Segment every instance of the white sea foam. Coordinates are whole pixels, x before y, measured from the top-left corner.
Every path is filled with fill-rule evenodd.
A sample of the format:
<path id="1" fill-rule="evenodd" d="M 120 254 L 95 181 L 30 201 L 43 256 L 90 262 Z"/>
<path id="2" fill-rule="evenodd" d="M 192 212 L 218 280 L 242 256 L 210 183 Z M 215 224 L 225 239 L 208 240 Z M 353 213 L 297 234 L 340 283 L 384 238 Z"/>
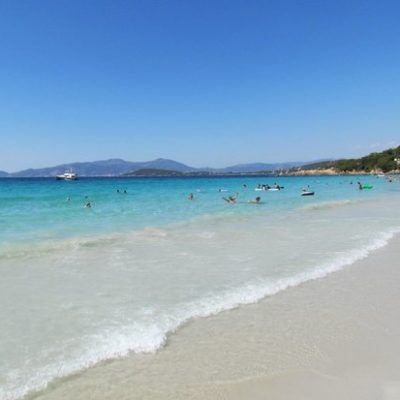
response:
<path id="1" fill-rule="evenodd" d="M 308 271 L 302 272 L 293 276 L 268 282 L 249 284 L 237 290 L 224 293 L 217 296 L 213 296 L 191 304 L 186 307 L 188 310 L 187 314 L 182 318 L 182 322 L 195 317 L 204 317 L 216 314 L 226 310 L 234 309 L 239 306 L 254 303 L 265 297 L 276 294 L 291 287 L 297 286 L 308 281 L 323 278 L 330 274 L 365 258 L 375 251 L 387 245 L 392 238 L 400 232 L 400 228 L 396 228 L 379 234 L 371 242 L 360 248 L 351 250 L 326 262 L 326 263 L 309 268 Z"/>
<path id="2" fill-rule="evenodd" d="M 259 281 L 237 288 L 204 297 L 200 300 L 177 305 L 172 313 L 160 316 L 156 321 L 145 325 L 134 323 L 103 330 L 94 335 L 85 336 L 83 345 L 75 355 L 55 361 L 38 370 L 32 376 L 20 370 L 9 371 L 6 377 L 7 383 L 0 388 L 0 398 L 6 400 L 13 400 L 23 396 L 32 391 L 44 389 L 52 381 L 57 378 L 63 377 L 92 366 L 101 361 L 125 356 L 132 352 L 154 352 L 165 344 L 168 335 L 174 332 L 183 324 L 193 318 L 206 317 L 247 304 L 255 303 L 265 297 L 274 295 L 283 290 L 294 287 L 311 280 L 319 279 L 367 257 L 371 253 L 384 246 L 399 232 L 400 228 L 395 228 L 378 234 L 365 245 L 359 248 L 350 250 L 321 264 L 312 266 L 301 272 L 294 275 L 273 280 Z M 144 310 L 148 315 L 150 310 Z"/>

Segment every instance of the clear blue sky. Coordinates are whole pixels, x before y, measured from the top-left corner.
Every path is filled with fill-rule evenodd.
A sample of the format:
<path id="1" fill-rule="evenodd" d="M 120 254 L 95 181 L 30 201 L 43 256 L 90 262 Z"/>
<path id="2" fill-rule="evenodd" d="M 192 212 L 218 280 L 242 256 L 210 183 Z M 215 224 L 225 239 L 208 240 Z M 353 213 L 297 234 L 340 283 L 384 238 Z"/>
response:
<path id="1" fill-rule="evenodd" d="M 400 140 L 400 1 L 318 1 L 184 0 L 180 1 L 122 0 L 0 0 L 0 169 L 12 171 L 73 161 L 86 161 L 117 157 L 137 161 L 162 157 L 175 159 L 195 166 L 223 166 L 236 163 L 258 161 L 265 162 L 307 160 L 329 157 L 356 156 L 397 144 Z"/>

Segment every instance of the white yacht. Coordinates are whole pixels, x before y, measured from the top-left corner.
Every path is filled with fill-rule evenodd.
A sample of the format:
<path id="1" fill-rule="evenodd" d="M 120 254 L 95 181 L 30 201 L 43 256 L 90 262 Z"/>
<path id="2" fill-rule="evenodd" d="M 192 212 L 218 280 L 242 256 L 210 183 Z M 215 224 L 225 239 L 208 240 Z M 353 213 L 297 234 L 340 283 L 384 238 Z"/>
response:
<path id="1" fill-rule="evenodd" d="M 66 171 L 62 174 L 58 175 L 56 175 L 56 179 L 59 180 L 76 180 L 78 178 L 76 173 L 75 173 L 71 171 Z"/>

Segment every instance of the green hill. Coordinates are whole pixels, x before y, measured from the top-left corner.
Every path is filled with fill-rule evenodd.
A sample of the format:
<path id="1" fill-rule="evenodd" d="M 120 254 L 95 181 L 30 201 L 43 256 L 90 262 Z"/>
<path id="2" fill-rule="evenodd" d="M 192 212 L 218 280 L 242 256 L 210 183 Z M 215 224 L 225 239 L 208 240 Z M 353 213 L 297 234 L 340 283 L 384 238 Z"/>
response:
<path id="1" fill-rule="evenodd" d="M 390 149 L 380 152 L 375 152 L 363 157 L 356 159 L 344 159 L 311 164 L 306 165 L 301 168 L 304 170 L 327 169 L 332 168 L 340 172 L 358 171 L 363 172 L 368 172 L 377 171 L 388 172 L 400 169 L 400 166 L 396 160 L 396 159 L 400 160 L 400 147 Z"/>
<path id="2" fill-rule="evenodd" d="M 123 176 L 153 176 L 157 177 L 162 176 L 182 176 L 183 174 L 182 172 L 178 171 L 161 169 L 151 168 L 145 168 L 123 174 Z"/>

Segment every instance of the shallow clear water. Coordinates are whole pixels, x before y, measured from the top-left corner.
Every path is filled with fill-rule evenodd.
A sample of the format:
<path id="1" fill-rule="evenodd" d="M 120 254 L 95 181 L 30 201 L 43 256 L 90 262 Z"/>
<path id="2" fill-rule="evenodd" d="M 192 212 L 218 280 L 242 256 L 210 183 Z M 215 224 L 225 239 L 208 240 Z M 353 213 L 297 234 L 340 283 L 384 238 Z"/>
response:
<path id="1" fill-rule="evenodd" d="M 361 177 L 362 182 L 374 185 L 373 190 L 357 191 L 356 177 L 264 178 L 242 178 L 147 179 L 84 179 L 74 182 L 60 182 L 52 180 L 0 180 L 0 292 L 2 329 L 0 335 L 0 398 L 15 399 L 32 390 L 43 388 L 52 379 L 72 373 L 105 359 L 126 355 L 131 351 L 155 351 L 165 342 L 166 336 L 190 318 L 204 316 L 254 301 L 305 281 L 322 277 L 363 257 L 385 244 L 400 228 L 400 183 L 373 177 Z M 285 188 L 278 192 L 254 192 L 257 183 L 272 184 L 276 181 Z M 229 205 L 220 197 L 240 192 L 237 205 Z M 315 197 L 300 197 L 301 189 L 309 184 L 316 193 Z M 254 206 L 247 201 L 260 194 L 264 203 Z M 189 193 L 194 193 L 195 201 L 186 200 Z M 92 209 L 84 208 L 84 203 L 91 200 Z"/>

